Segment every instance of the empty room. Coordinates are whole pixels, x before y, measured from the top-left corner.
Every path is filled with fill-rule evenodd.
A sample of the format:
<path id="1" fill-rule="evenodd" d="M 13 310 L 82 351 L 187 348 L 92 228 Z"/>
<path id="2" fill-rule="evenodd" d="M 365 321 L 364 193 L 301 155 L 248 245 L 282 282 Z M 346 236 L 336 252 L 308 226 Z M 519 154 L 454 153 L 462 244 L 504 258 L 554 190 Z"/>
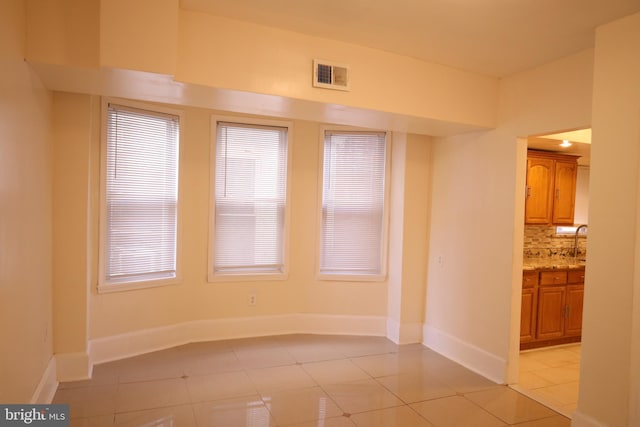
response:
<path id="1" fill-rule="evenodd" d="M 104 0 L 0 0 L 0 405 L 6 421 L 36 409 L 61 408 L 70 426 L 538 426 L 640 426 L 640 261 L 637 257 L 640 125 L 640 4 L 636 0 L 551 2 L 486 0 L 471 2 L 414 1 Z M 568 216 L 541 221 L 536 227 L 574 226 L 573 234 L 553 235 L 583 257 L 579 273 L 565 272 L 564 290 L 580 287 L 579 333 L 549 341 L 539 313 L 549 265 L 532 270 L 525 247 L 540 245 L 529 206 L 532 144 L 554 134 L 591 128 L 587 200 L 574 176 Z M 572 405 L 555 405 L 522 390 L 538 369 L 521 349 L 524 313 L 532 321 L 527 347 L 548 346 L 568 352 L 578 340 Z M 551 165 L 567 158 L 558 148 L 542 148 Z M 588 209 L 588 238 L 579 234 L 587 218 L 573 211 L 580 204 Z M 537 321 L 525 302 L 534 289 L 538 305 Z M 524 377 L 519 365 L 524 359 L 533 372 Z M 535 287 L 524 286 L 535 275 Z"/>

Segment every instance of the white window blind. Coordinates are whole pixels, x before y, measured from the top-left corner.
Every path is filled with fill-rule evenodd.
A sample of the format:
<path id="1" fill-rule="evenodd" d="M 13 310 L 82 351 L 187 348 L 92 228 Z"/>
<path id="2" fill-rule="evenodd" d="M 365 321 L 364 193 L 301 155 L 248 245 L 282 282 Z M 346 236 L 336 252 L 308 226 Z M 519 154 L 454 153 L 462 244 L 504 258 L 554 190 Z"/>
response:
<path id="1" fill-rule="evenodd" d="M 104 257 L 104 279 L 106 284 L 111 284 L 176 278 L 176 272 L 179 132 L 179 117 L 171 115 L 109 104 L 107 115 L 107 130 L 105 180 Z"/>
<path id="2" fill-rule="evenodd" d="M 337 275 L 380 275 L 384 273 L 385 198 L 386 138 L 385 133 L 364 132 L 337 132 L 325 131 L 323 178 L 320 268 L 320 274 Z"/>
<path id="3" fill-rule="evenodd" d="M 287 128 L 222 122 L 218 122 L 216 128 L 215 193 L 215 209 L 213 244 L 213 273 L 245 274 L 284 273 L 284 243 L 287 167 Z"/>

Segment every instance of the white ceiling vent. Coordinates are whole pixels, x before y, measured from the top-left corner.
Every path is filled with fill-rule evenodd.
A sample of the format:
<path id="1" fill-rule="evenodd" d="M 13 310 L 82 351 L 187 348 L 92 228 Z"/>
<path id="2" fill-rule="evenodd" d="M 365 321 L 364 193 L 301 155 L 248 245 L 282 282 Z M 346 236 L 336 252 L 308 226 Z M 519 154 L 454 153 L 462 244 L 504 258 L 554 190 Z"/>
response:
<path id="1" fill-rule="evenodd" d="M 349 68 L 346 66 L 322 60 L 314 60 L 313 79 L 313 86 L 316 87 L 340 90 L 349 91 Z"/>

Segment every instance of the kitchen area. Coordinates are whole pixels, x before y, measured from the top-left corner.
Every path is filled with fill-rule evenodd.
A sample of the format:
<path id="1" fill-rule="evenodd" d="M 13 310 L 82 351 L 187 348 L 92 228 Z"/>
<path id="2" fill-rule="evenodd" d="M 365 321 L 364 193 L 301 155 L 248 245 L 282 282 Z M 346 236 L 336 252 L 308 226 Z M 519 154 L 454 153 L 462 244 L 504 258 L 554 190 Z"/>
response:
<path id="1" fill-rule="evenodd" d="M 588 227 L 589 156 L 590 130 L 577 131 L 529 138 L 528 143 L 523 257 L 522 292 L 521 300 L 519 382 L 514 388 L 569 417 L 576 407 L 578 398 L 583 303 Z"/>

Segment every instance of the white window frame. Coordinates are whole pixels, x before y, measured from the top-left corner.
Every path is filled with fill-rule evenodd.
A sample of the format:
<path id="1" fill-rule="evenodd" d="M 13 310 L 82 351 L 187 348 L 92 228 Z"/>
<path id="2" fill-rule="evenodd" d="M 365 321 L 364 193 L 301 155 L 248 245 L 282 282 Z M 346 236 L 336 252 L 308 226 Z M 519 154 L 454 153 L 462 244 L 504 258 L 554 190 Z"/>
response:
<path id="1" fill-rule="evenodd" d="M 574 237 L 578 227 L 580 227 L 577 225 L 573 225 L 575 226 L 554 226 L 555 228 L 555 235 L 558 236 L 565 236 Z M 587 231 L 583 228 L 580 233 L 580 237 L 586 235 Z"/>
<path id="2" fill-rule="evenodd" d="M 389 225 L 390 217 L 390 192 L 391 162 L 392 132 L 383 130 L 353 127 L 335 126 L 322 126 L 320 130 L 318 158 L 319 160 L 318 172 L 317 233 L 316 256 L 316 279 L 322 281 L 353 282 L 381 282 L 387 280 L 388 270 Z M 323 208 L 324 162 L 324 145 L 326 132 L 380 132 L 386 134 L 385 145 L 385 162 L 383 224 L 381 271 L 379 274 L 336 274 L 322 273 L 320 269 L 321 263 L 322 228 Z"/>
<path id="3" fill-rule="evenodd" d="M 99 224 L 99 243 L 98 282 L 97 289 L 98 293 L 107 293 L 125 291 L 180 284 L 182 280 L 182 180 L 181 164 L 183 145 L 184 113 L 179 110 L 127 100 L 115 98 L 102 98 L 101 124 L 100 159 L 100 201 Z M 108 108 L 110 104 L 154 113 L 178 116 L 180 124 L 178 148 L 178 188 L 176 236 L 176 268 L 175 277 L 160 279 L 153 278 L 149 279 L 140 278 L 127 281 L 120 281 L 111 283 L 106 280 L 106 239 L 107 235 L 106 212 L 107 207 L 106 198 L 106 188 L 108 117 Z"/>
<path id="4" fill-rule="evenodd" d="M 210 145 L 210 176 L 209 199 L 209 225 L 208 248 L 208 281 L 212 283 L 216 282 L 253 281 L 264 281 L 287 280 L 289 270 L 289 247 L 291 204 L 291 175 L 293 144 L 293 122 L 222 115 L 212 115 L 211 120 Z M 219 122 L 247 125 L 278 127 L 287 129 L 287 164 L 285 200 L 285 220 L 282 239 L 283 249 L 283 266 L 280 272 L 216 272 L 214 263 L 215 257 L 215 214 L 216 162 L 217 132 L 217 126 Z"/>

